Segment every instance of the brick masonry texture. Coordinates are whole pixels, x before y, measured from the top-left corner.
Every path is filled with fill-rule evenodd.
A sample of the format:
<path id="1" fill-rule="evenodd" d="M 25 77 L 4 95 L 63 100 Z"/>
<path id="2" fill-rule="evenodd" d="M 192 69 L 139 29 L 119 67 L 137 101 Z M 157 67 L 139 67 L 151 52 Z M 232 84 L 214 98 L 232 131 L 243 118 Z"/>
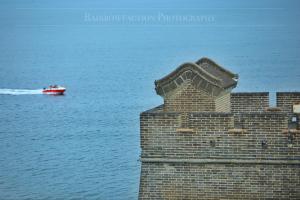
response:
<path id="1" fill-rule="evenodd" d="M 165 111 L 183 111 L 187 112 L 196 111 L 214 111 L 215 109 L 215 102 L 213 98 L 203 91 L 199 90 L 198 90 L 191 84 L 187 83 L 178 90 L 174 91 L 172 95 L 167 96 L 164 100 L 164 105 Z"/>
<path id="2" fill-rule="evenodd" d="M 292 110 L 293 104 L 300 104 L 300 92 L 278 92 L 276 97 L 277 101 L 277 107 L 278 107 L 282 108 L 284 112 L 288 113 L 292 113 Z"/>
<path id="3" fill-rule="evenodd" d="M 230 90 L 224 90 L 217 96 L 211 95 L 195 85 L 192 81 L 188 80 L 169 90 L 167 95 L 164 95 L 164 104 L 160 106 L 144 112 L 140 116 L 141 157 L 142 165 L 140 183 L 139 199 L 300 199 L 300 121 L 292 122 L 291 117 L 300 117 L 299 114 L 293 113 L 292 106 L 300 102 L 300 92 L 283 92 L 277 93 L 277 109 L 269 109 L 269 93 L 230 93 Z M 172 76 L 181 78 L 182 74 L 172 74 Z"/>
<path id="4" fill-rule="evenodd" d="M 181 127 L 180 113 L 159 113 L 156 115 L 153 113 L 141 113 L 141 135 L 142 157 L 153 158 L 189 158 L 193 159 L 206 158 L 229 158 L 252 159 L 300 159 L 300 145 L 298 135 L 295 135 L 292 148 L 288 146 L 288 135 L 283 133 L 283 130 L 286 130 L 288 126 L 286 114 L 282 113 L 261 113 L 243 114 L 239 116 L 242 122 L 242 126 L 247 132 L 242 134 L 230 133 L 229 130 L 234 128 L 234 116 L 230 113 L 210 113 L 189 113 L 187 116 L 187 127 L 192 128 L 195 132 L 185 133 L 176 132 L 177 128 Z M 267 142 L 266 146 L 262 146 L 262 142 Z"/>
<path id="5" fill-rule="evenodd" d="M 264 112 L 269 106 L 269 93 L 265 92 L 261 93 L 232 93 L 231 96 L 231 111 L 234 113 L 240 113 L 259 112 Z"/>
<path id="6" fill-rule="evenodd" d="M 231 110 L 231 105 L 230 100 L 231 96 L 230 93 L 225 93 L 225 94 L 218 96 L 215 101 L 216 111 L 217 112 L 230 112 Z"/>
<path id="7" fill-rule="evenodd" d="M 164 101 L 164 111 L 169 112 L 175 111 L 188 112 L 193 112 L 197 111 L 206 112 L 210 112 L 214 111 L 221 112 L 230 112 L 231 108 L 230 99 L 230 93 L 226 92 L 222 93 L 216 97 L 211 96 L 210 94 L 203 90 L 195 88 L 195 86 L 188 81 L 181 85 L 181 87 L 176 89 L 165 96 Z"/>
<path id="8" fill-rule="evenodd" d="M 300 187 L 299 174 L 299 166 L 293 165 L 260 165 L 238 164 L 195 164 L 183 163 L 179 164 L 151 163 L 143 163 L 142 168 L 140 190 L 140 199 L 166 199 L 170 200 L 183 199 L 203 199 L 207 200 L 214 199 L 246 199 L 250 200 L 255 199 L 299 199 L 300 194 L 299 185 Z"/>

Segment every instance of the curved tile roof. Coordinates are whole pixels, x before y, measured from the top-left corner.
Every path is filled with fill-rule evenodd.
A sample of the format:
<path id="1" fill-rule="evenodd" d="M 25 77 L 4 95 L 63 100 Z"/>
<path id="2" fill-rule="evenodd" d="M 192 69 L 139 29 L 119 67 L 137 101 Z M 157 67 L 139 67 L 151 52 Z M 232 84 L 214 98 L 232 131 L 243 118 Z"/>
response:
<path id="1" fill-rule="evenodd" d="M 166 76 L 160 79 L 155 81 L 156 90 L 158 94 L 163 96 L 170 91 L 176 88 L 187 79 L 191 80 L 194 85 L 199 88 L 206 90 L 210 93 L 215 96 L 219 94 L 223 90 L 230 88 L 234 88 L 237 83 L 238 75 L 231 72 L 223 68 L 210 59 L 208 58 L 202 58 L 195 63 L 185 63 L 181 65 L 176 69 L 172 72 Z"/>
<path id="2" fill-rule="evenodd" d="M 210 59 L 208 58 L 202 58 L 196 62 L 197 65 L 210 74 L 215 76 L 221 79 L 222 81 L 223 88 L 227 88 L 237 84 L 238 75 L 233 73 L 226 69 L 222 67 Z"/>

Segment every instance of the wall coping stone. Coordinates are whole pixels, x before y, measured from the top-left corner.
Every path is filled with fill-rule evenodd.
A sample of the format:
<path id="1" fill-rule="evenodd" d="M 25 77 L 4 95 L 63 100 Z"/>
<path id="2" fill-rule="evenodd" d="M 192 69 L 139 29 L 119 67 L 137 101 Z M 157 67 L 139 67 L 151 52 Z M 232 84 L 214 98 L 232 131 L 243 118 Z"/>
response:
<path id="1" fill-rule="evenodd" d="M 144 116 L 177 116 L 181 114 L 180 112 L 143 112 L 139 115 Z"/>
<path id="2" fill-rule="evenodd" d="M 287 114 L 283 112 L 253 112 L 249 113 L 241 113 L 238 115 L 243 116 L 248 116 L 253 117 L 258 116 L 256 117 L 269 116 L 286 116 Z"/>
<path id="3" fill-rule="evenodd" d="M 141 116 L 147 115 L 156 116 L 164 116 L 162 115 L 169 116 L 177 116 L 181 114 L 185 113 L 193 117 L 229 117 L 238 115 L 242 117 L 245 116 L 250 117 L 254 117 L 273 116 L 279 116 L 283 117 L 288 115 L 287 114 L 283 112 L 278 111 L 274 112 L 267 111 L 263 112 L 259 112 L 243 113 L 236 114 L 232 113 L 224 112 L 167 112 L 159 110 L 162 108 L 159 106 L 152 109 L 140 113 Z"/>
<path id="4" fill-rule="evenodd" d="M 215 116 L 219 117 L 217 116 L 224 117 L 233 116 L 233 114 L 232 113 L 224 112 L 189 112 L 188 114 L 193 116 L 194 117 L 200 117 L 204 116 L 211 117 L 217 117 Z"/>
<path id="5" fill-rule="evenodd" d="M 231 95 L 234 96 L 269 96 L 269 92 L 232 92 Z"/>
<path id="6" fill-rule="evenodd" d="M 160 158 L 140 158 L 140 161 L 146 163 L 182 163 L 201 164 L 217 164 L 215 163 L 222 164 L 255 164 L 284 165 L 300 165 L 300 160 L 295 160 L 297 159 L 291 160 L 285 160 L 265 159 L 212 159 L 214 158 L 206 159 L 180 159 Z"/>
<path id="7" fill-rule="evenodd" d="M 231 133 L 236 134 L 240 134 L 247 133 L 247 130 L 245 129 L 229 129 L 228 132 Z"/>
<path id="8" fill-rule="evenodd" d="M 290 94 L 294 95 L 292 94 L 299 95 L 300 95 L 300 92 L 276 92 L 276 94 L 285 95 Z"/>
<path id="9" fill-rule="evenodd" d="M 291 133 L 300 134 L 300 130 L 296 129 L 286 129 L 282 131 L 284 132 L 282 133 L 287 133 L 285 134 Z"/>

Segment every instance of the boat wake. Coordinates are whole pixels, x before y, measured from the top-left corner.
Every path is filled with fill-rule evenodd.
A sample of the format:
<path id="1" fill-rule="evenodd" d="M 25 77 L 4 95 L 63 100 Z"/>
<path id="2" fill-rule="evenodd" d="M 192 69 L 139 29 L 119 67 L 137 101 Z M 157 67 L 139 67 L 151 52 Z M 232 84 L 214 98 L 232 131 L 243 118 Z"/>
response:
<path id="1" fill-rule="evenodd" d="M 0 95 L 28 95 L 43 94 L 42 89 L 28 90 L 30 89 L 0 89 Z"/>

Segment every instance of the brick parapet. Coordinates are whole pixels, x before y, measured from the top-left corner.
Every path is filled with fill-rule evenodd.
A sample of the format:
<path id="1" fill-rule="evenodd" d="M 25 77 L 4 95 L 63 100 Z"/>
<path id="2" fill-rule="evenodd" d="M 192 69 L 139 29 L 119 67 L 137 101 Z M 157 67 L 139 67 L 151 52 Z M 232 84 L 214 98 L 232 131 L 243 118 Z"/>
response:
<path id="1" fill-rule="evenodd" d="M 141 114 L 141 134 L 142 158 L 188 158 L 192 159 L 207 158 L 227 158 L 250 159 L 300 159 L 300 149 L 299 134 L 291 134 L 292 142 L 289 134 L 284 134 L 284 131 L 288 129 L 287 115 L 281 112 L 249 113 L 244 113 L 237 115 L 230 113 L 202 112 L 196 112 L 184 113 L 187 115 L 184 129 L 180 129 L 182 126 L 181 117 L 182 113 L 178 112 L 150 112 L 145 112 Z M 235 126 L 238 120 L 240 128 L 246 131 L 240 134 L 231 131 Z"/>
<path id="2" fill-rule="evenodd" d="M 300 92 L 277 92 L 276 95 L 277 107 L 281 108 L 284 112 L 289 114 L 290 116 L 293 112 L 293 105 L 296 104 L 300 104 Z"/>
<path id="3" fill-rule="evenodd" d="M 293 105 L 300 103 L 300 92 L 277 92 L 277 107 L 269 107 L 269 92 L 244 93 L 230 93 L 231 89 L 236 86 L 235 80 L 229 80 L 234 84 L 230 87 L 226 88 L 215 85 L 202 74 L 197 74 L 188 66 L 182 66 L 170 75 L 156 82 L 156 92 L 164 98 L 164 104 L 157 107 L 141 113 L 140 118 L 141 146 L 142 150 L 141 157 L 142 166 L 140 184 L 139 199 L 252 199 L 299 199 L 300 193 L 300 181 L 299 177 L 300 171 L 300 114 L 295 114 L 292 109 Z M 202 69 L 215 74 L 221 73 L 229 74 L 219 67 L 215 69 L 203 64 Z M 227 77 L 223 74 L 220 78 L 227 83 Z M 235 77 L 231 74 L 230 79 Z"/>
<path id="4" fill-rule="evenodd" d="M 241 93 L 233 93 L 232 92 L 230 102 L 231 100 L 231 112 L 235 114 L 241 113 L 258 112 L 264 112 L 269 106 L 269 93 L 267 92 L 253 92 L 249 93 L 243 92 L 239 92 Z"/>

